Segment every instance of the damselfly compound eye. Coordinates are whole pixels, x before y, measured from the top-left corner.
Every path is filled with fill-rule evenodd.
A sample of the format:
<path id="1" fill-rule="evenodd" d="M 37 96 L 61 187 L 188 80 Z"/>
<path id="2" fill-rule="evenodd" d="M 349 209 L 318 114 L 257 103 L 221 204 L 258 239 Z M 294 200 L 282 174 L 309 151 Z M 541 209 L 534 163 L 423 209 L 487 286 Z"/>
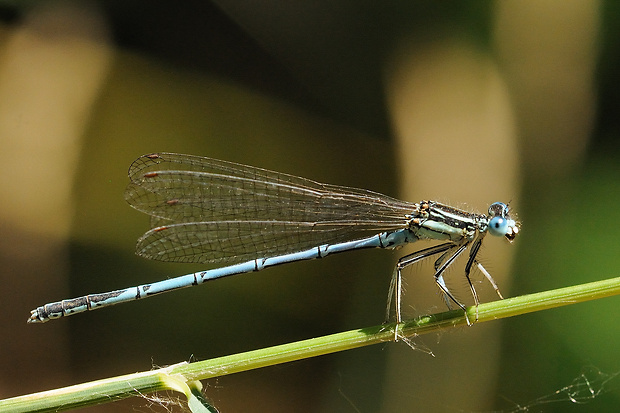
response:
<path id="1" fill-rule="evenodd" d="M 489 225 L 488 229 L 489 233 L 495 236 L 503 236 L 507 233 L 509 225 L 508 220 L 500 216 L 495 216 L 489 221 Z"/>

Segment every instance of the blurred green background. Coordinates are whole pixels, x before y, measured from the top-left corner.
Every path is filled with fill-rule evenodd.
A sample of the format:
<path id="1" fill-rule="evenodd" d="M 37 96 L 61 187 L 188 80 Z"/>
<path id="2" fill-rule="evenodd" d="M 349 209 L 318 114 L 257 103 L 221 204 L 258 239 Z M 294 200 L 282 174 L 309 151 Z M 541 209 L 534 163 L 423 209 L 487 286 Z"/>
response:
<path id="1" fill-rule="evenodd" d="M 123 200 L 128 165 L 141 154 L 164 151 L 210 156 L 295 174 L 324 182 L 367 188 L 411 201 L 431 198 L 484 213 L 492 201 L 510 202 L 522 224 L 522 233 L 513 246 L 492 238 L 486 240 L 482 258 L 506 297 L 619 276 L 620 260 L 617 224 L 620 220 L 619 106 L 620 6 L 614 1 L 447 1 L 367 2 L 353 1 L 283 2 L 185 1 L 128 1 L 0 1 L 0 348 L 0 399 L 190 360 L 201 360 L 381 323 L 391 274 L 396 258 L 422 246 L 416 245 L 394 253 L 366 250 L 224 279 L 203 286 L 39 325 L 26 325 L 30 309 L 51 301 L 145 283 L 204 269 L 200 266 L 149 262 L 133 254 L 136 239 L 148 229 L 149 218 L 131 209 Z M 620 357 L 616 356 L 620 330 L 613 317 L 620 300 L 611 298 L 417 338 L 414 348 L 392 343 L 205 381 L 205 395 L 223 412 L 346 412 L 617 411 L 620 403 Z M 444 310 L 428 267 L 420 264 L 407 275 L 407 316 Z M 83 410 L 91 412 L 161 411 L 181 409 L 137 398 Z M 495 300 L 493 290 L 482 282 L 478 288 L 483 300 Z M 454 270 L 450 281 L 466 297 L 465 283 Z"/>

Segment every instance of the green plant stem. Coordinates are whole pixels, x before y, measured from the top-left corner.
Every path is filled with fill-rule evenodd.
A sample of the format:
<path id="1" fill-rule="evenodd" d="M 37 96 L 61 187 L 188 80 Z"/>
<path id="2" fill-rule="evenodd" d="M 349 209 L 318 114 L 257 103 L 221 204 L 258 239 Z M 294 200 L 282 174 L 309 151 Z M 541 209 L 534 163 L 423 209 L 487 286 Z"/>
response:
<path id="1" fill-rule="evenodd" d="M 196 381 L 288 362 L 389 341 L 393 341 L 395 324 L 393 323 L 339 333 L 194 363 L 182 363 L 156 370 L 110 378 L 49 391 L 0 400 L 0 411 L 29 412 L 60 411 L 107 402 L 161 390 L 175 390 L 188 394 L 188 384 Z M 467 325 L 468 321 L 484 322 L 620 294 L 620 277 L 501 300 L 468 308 L 467 317 L 460 309 L 420 317 L 398 325 L 400 337 L 411 337 L 462 325 Z"/>

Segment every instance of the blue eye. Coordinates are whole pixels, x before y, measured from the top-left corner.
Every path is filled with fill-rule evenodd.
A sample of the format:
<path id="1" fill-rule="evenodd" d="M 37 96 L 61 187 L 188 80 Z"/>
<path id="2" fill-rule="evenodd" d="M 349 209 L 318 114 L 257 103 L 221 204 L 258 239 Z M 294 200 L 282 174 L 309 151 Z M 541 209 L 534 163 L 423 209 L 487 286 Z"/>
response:
<path id="1" fill-rule="evenodd" d="M 498 236 L 503 236 L 507 234 L 508 228 L 508 220 L 499 216 L 494 216 L 489 222 L 488 230 L 491 235 Z"/>

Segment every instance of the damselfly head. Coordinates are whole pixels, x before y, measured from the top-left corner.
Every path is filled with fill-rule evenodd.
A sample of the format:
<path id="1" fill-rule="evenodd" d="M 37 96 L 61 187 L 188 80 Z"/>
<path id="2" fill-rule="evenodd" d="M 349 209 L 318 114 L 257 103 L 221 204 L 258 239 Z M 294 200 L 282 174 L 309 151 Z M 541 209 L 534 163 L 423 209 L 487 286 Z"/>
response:
<path id="1" fill-rule="evenodd" d="M 496 202 L 490 205 L 488 213 L 488 229 L 489 233 L 495 236 L 504 236 L 510 243 L 514 240 L 519 232 L 520 228 L 519 223 L 510 218 L 508 205 L 500 202 Z"/>

